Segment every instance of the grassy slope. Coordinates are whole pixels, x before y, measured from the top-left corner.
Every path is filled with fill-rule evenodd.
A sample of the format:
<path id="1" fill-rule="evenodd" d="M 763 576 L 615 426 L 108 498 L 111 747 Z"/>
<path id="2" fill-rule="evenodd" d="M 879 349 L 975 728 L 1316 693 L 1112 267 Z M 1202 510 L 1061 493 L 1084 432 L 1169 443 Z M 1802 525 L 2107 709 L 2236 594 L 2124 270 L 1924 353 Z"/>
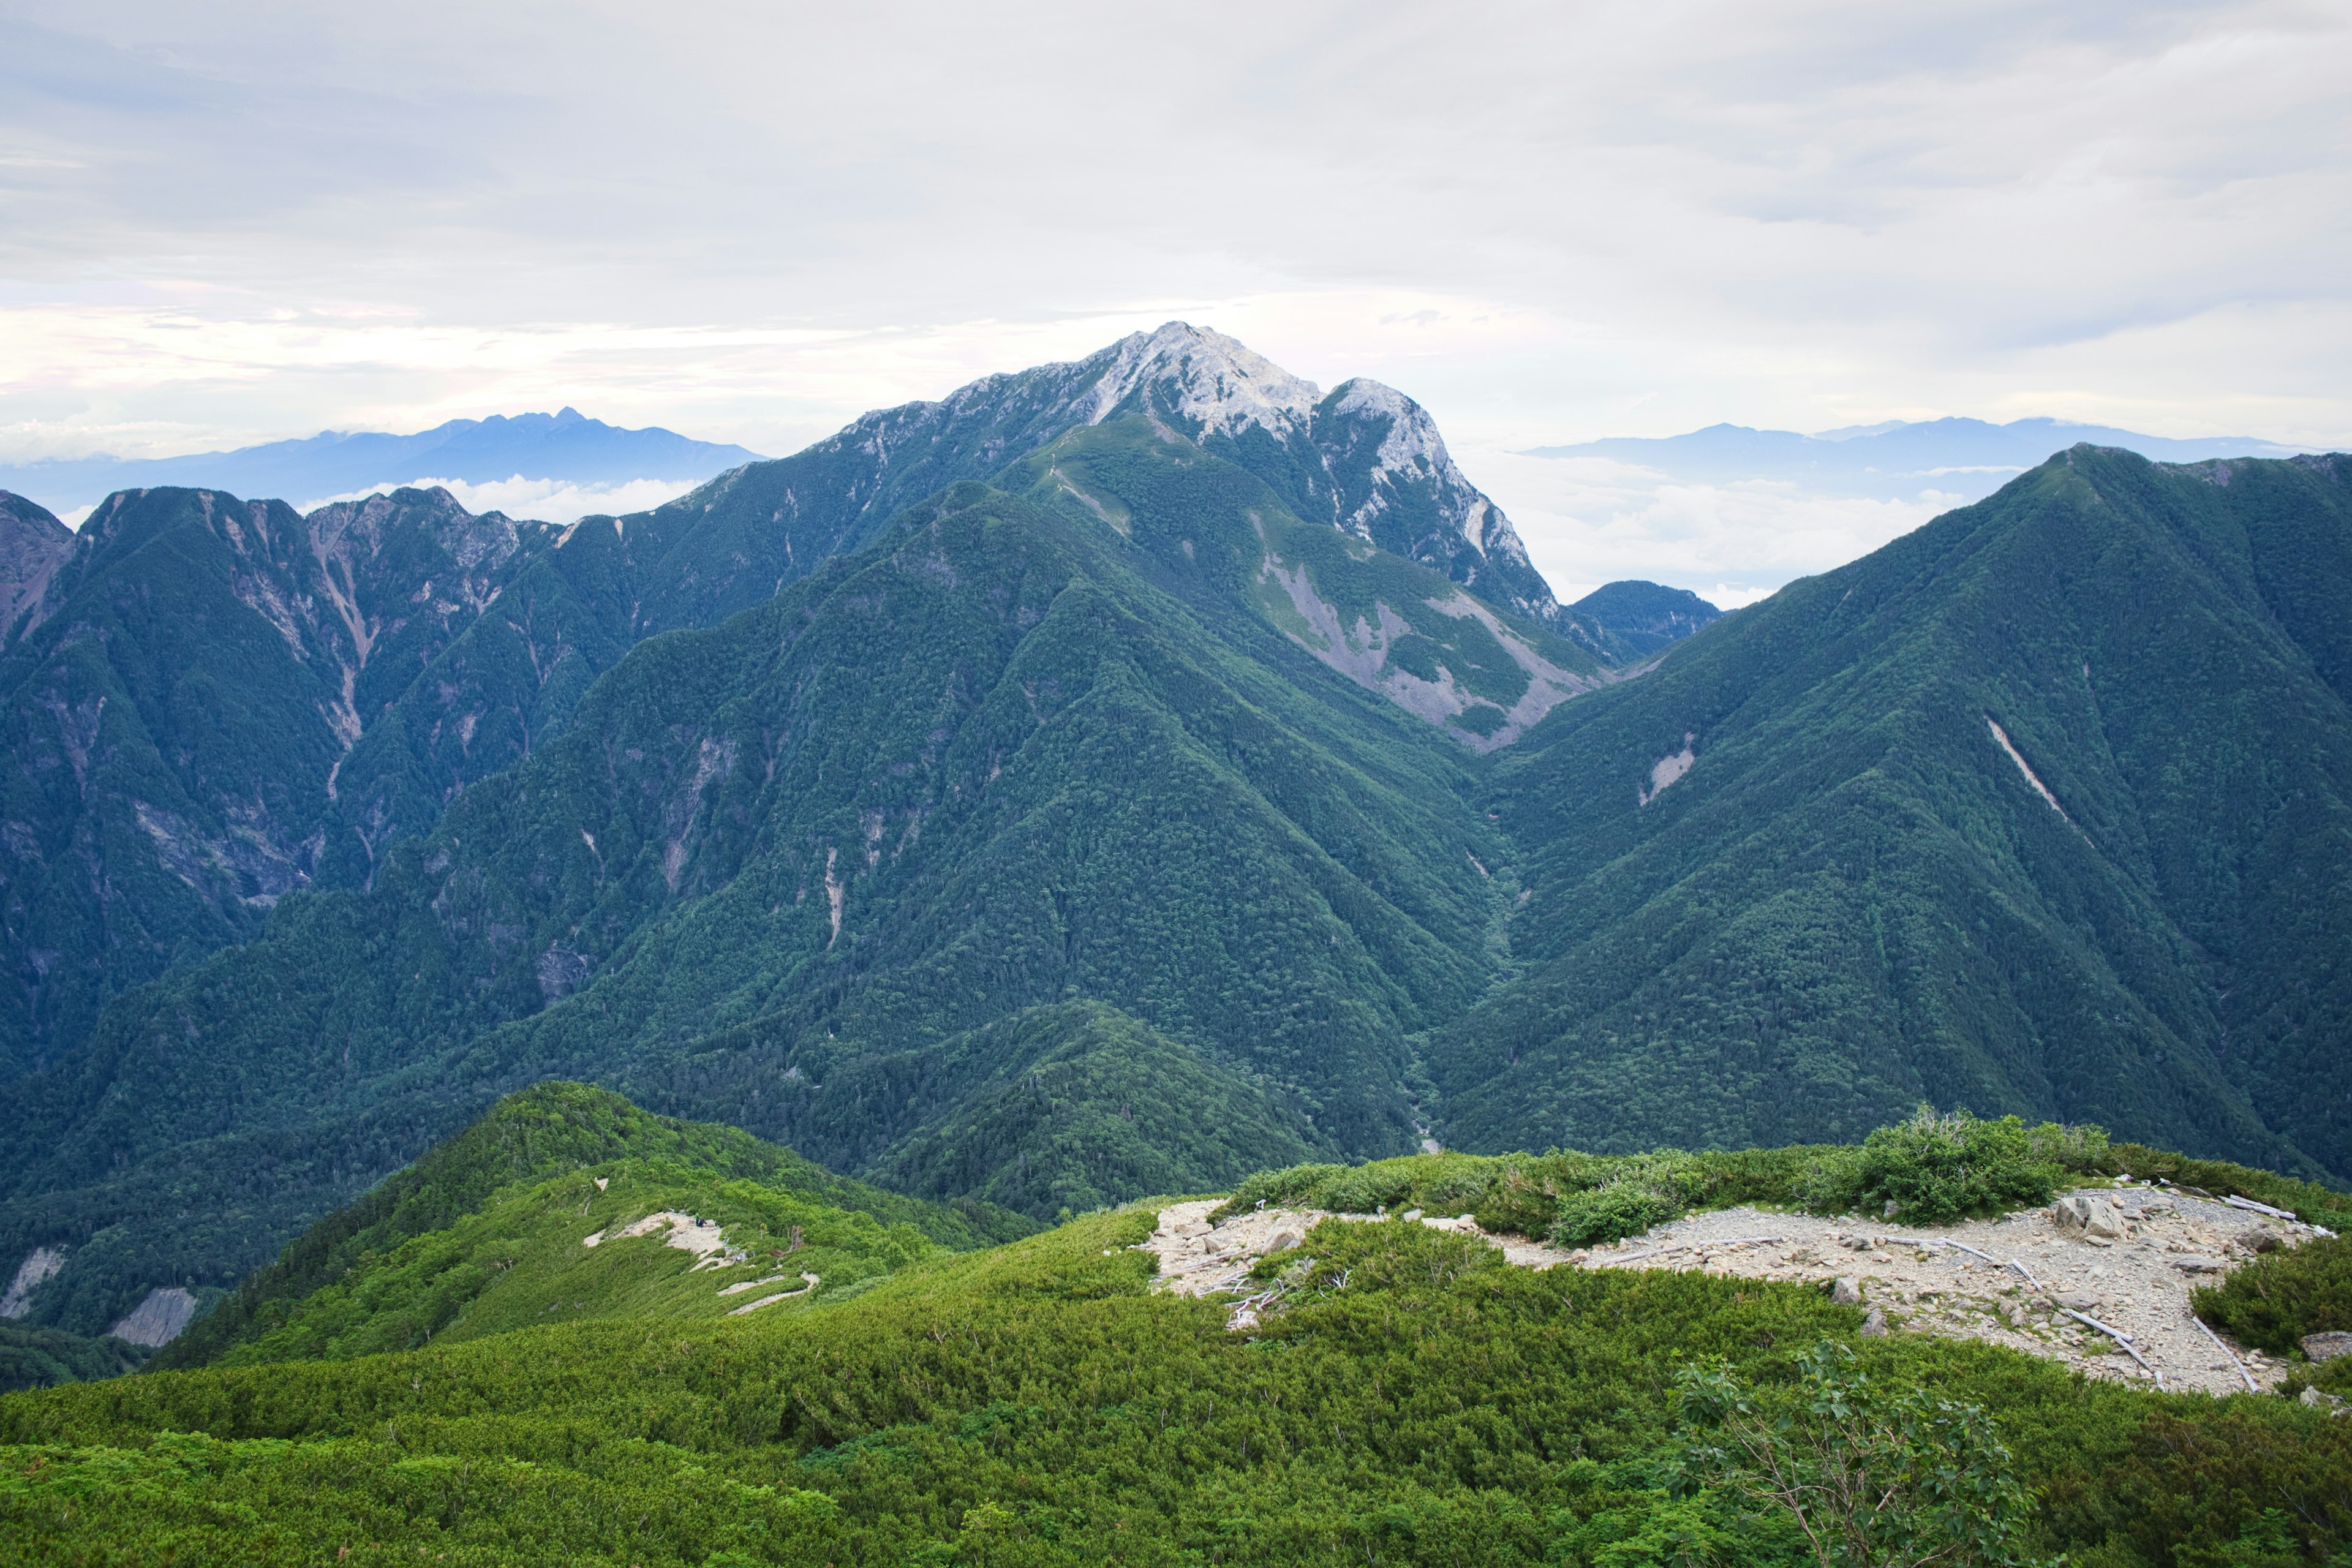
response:
<path id="1" fill-rule="evenodd" d="M 1497 767 L 1495 806 L 1521 847 L 1531 899 L 1512 927 L 1528 974 L 1444 1030 L 1433 1052 L 1455 1142 L 1497 1149 L 1558 1140 L 1609 1150 L 1849 1138 L 1917 1100 L 2103 1122 L 2132 1135 L 2308 1173 L 2351 1160 L 2339 1085 L 2351 973 L 2333 956 L 2352 912 L 2352 716 L 2327 672 L 2343 667 L 2346 487 L 2324 464 L 2239 465 L 2231 485 L 2084 447 L 1844 569 L 1805 582 L 1689 639 L 1652 677 L 1570 705 Z M 1653 804 L 1639 802 L 1653 763 L 1679 750 L 1695 733 L 1698 763 Z M 1990 731 L 1998 721 L 2067 813 L 2043 803 Z"/>

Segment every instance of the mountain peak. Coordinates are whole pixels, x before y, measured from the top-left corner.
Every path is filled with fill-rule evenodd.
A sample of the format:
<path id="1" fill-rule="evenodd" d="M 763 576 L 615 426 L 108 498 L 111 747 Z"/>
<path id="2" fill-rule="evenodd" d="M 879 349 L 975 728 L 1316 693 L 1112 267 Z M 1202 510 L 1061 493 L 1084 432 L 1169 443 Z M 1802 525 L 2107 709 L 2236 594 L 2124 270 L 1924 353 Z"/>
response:
<path id="1" fill-rule="evenodd" d="M 1087 366 L 1108 362 L 1079 404 L 1087 423 L 1097 425 L 1121 409 L 1147 387 L 1165 389 L 1172 411 L 1198 427 L 1201 435 L 1234 435 L 1253 426 L 1275 428 L 1308 416 L 1322 396 L 1317 384 L 1294 375 L 1228 336 L 1181 321 L 1170 321 L 1150 333 L 1133 333 L 1087 361 Z"/>

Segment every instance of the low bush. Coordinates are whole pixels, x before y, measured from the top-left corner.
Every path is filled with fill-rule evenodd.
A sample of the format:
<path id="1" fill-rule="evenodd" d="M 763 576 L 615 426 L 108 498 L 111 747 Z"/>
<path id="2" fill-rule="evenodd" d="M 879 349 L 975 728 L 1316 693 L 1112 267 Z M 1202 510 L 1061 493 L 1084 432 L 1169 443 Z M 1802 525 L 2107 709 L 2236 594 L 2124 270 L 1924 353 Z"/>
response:
<path id="1" fill-rule="evenodd" d="M 2295 1351 L 2303 1336 L 2324 1331 L 2352 1331 L 2352 1242 L 2341 1237 L 2327 1237 L 2263 1254 L 2231 1273 L 2221 1284 L 2198 1289 L 2192 1298 L 2194 1309 L 2202 1321 L 2248 1344 L 2281 1356 Z"/>
<path id="2" fill-rule="evenodd" d="M 1962 1107 L 1944 1115 L 1924 1103 L 1910 1119 L 1871 1132 L 1859 1150 L 1840 1150 L 1814 1162 L 1794 1194 L 1801 1205 L 1815 1213 L 1833 1214 L 1858 1211 L 1906 1224 L 1935 1225 L 2046 1204 L 2069 1173 L 2091 1172 L 2106 1151 L 2105 1134 L 2095 1127 L 2028 1126 L 2014 1115 L 1991 1121 L 1977 1118 Z"/>

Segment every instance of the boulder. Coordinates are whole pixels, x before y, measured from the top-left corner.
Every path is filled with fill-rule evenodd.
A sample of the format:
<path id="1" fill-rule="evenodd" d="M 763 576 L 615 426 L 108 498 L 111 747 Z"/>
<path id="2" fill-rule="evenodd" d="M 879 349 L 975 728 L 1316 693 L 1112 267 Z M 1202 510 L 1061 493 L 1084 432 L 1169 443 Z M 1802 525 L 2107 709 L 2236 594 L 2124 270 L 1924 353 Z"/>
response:
<path id="1" fill-rule="evenodd" d="M 1873 1307 L 1867 1314 L 1860 1331 L 1864 1337 L 1885 1337 L 1888 1332 L 1888 1323 L 1882 1309 Z"/>
<path id="2" fill-rule="evenodd" d="M 1831 1300 L 1837 1304 L 1860 1304 L 1864 1298 L 1857 1279 L 1853 1276 L 1836 1278 L 1832 1287 Z"/>
<path id="3" fill-rule="evenodd" d="M 2111 1200 L 2093 1194 L 2073 1194 L 2061 1198 L 2053 1206 L 2050 1216 L 2060 1229 L 2082 1231 L 2086 1237 L 2111 1241 L 2125 1235 L 2126 1222 L 2125 1216 Z"/>
<path id="4" fill-rule="evenodd" d="M 2352 1352 L 2352 1333 L 2338 1331 L 2323 1331 L 2303 1337 L 2300 1343 L 2308 1360 L 2314 1363 L 2324 1363 Z"/>
<path id="5" fill-rule="evenodd" d="M 1286 1229 L 1276 1234 L 1267 1244 L 1266 1250 L 1269 1254 L 1277 1253 L 1294 1248 L 1301 1245 L 1303 1237 L 1297 1231 Z"/>

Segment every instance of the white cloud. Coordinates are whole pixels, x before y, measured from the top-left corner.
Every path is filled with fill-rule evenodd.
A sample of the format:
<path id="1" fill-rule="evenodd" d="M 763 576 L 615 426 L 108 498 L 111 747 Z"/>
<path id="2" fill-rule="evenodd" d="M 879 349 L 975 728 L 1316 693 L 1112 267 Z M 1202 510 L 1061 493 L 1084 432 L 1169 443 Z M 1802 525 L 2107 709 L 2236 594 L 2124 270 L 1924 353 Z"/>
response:
<path id="1" fill-rule="evenodd" d="M 510 479 L 480 483 L 429 476 L 299 502 L 295 510 L 304 513 L 335 502 L 354 500 L 399 488 L 445 489 L 470 512 L 501 511 L 518 519 L 566 524 L 584 516 L 599 514 L 623 515 L 650 509 L 691 490 L 693 484 L 644 478 L 613 485 L 578 485 L 557 480 L 528 479 L 518 474 Z M 79 527 L 79 516 L 70 521 Z"/>
<path id="2" fill-rule="evenodd" d="M 1818 496 L 1784 483 L 1760 481 L 1720 486 L 1675 481 L 1653 470 L 1601 458 L 1552 459 L 1489 451 L 1464 456 L 1481 484 L 1502 503 L 1529 548 L 1530 557 L 1566 603 L 1609 581 L 1637 577 L 1691 589 L 1727 609 L 1760 599 L 1795 578 L 1848 563 L 1960 503 L 1961 497 L 1928 494 L 1911 501 Z"/>

